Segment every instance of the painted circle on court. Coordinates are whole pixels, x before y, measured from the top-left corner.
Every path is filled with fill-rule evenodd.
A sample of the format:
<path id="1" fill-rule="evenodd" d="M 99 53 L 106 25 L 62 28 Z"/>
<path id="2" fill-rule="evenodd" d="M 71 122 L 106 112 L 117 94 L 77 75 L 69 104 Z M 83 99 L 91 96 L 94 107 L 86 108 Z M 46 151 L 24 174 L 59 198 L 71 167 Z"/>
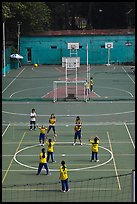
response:
<path id="1" fill-rule="evenodd" d="M 100 164 L 98 164 L 94 166 L 78 168 L 73 169 L 69 169 L 69 171 L 77 171 L 81 170 L 90 169 L 96 168 L 100 166 L 102 166 L 108 163 L 113 159 L 113 155 L 111 151 L 108 149 L 102 146 L 99 146 L 99 148 L 101 148 L 105 150 L 110 154 L 110 158 L 106 161 Z M 15 153 L 14 158 L 15 162 L 16 162 L 22 166 L 32 169 L 38 170 L 36 169 L 38 168 L 31 166 L 27 165 L 17 160 L 16 156 L 21 152 L 27 149 L 29 149 L 40 145 L 30 145 L 32 146 L 28 146 L 26 147 L 21 149 Z M 59 171 L 59 169 L 50 169 L 50 171 Z M 64 144 L 68 143 L 69 142 L 64 142 Z M 91 144 L 86 144 L 85 142 L 85 145 L 89 145 Z M 66 155 L 67 157 L 67 154 Z"/>
<path id="2" fill-rule="evenodd" d="M 114 88 L 110 87 L 106 87 L 94 86 L 100 89 L 109 89 L 113 91 L 114 90 L 118 92 L 123 92 L 128 94 L 131 98 L 134 97 L 132 93 L 126 90 L 122 89 Z M 45 89 L 45 87 L 37 87 L 33 88 L 29 88 L 20 90 L 12 93 L 9 97 L 10 98 L 11 98 L 16 94 L 21 93 L 26 91 L 30 91 L 35 89 L 35 90 L 39 89 L 43 89 L 41 88 Z"/>

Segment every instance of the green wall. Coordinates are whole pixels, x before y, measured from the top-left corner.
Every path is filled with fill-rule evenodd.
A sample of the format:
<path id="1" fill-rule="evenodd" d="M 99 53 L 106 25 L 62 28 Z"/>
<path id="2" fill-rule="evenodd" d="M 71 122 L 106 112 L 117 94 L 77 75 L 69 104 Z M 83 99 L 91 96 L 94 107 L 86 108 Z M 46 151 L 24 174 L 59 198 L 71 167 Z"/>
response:
<path id="1" fill-rule="evenodd" d="M 70 56 L 70 52 L 67 48 L 67 43 L 70 42 L 79 42 L 81 47 L 78 51 L 78 55 L 80 58 L 80 63 L 82 64 L 86 64 L 86 53 L 87 55 L 86 47 L 87 43 L 88 45 L 88 52 L 89 64 L 107 64 L 108 56 L 108 49 L 104 48 L 105 42 L 113 42 L 113 47 L 110 51 L 110 63 L 134 63 L 135 61 L 135 36 L 133 35 L 109 35 L 111 36 L 105 35 L 88 35 L 84 36 L 78 35 L 76 36 L 45 36 L 43 37 L 39 36 L 35 37 L 21 36 L 20 41 L 20 54 L 23 55 L 24 59 L 22 61 L 23 64 L 32 64 L 36 63 L 43 64 L 61 64 L 62 62 L 62 57 L 68 57 Z M 31 62 L 28 62 L 27 52 L 27 48 L 31 48 L 32 57 Z M 127 46 L 127 43 L 130 43 L 130 46 Z"/>

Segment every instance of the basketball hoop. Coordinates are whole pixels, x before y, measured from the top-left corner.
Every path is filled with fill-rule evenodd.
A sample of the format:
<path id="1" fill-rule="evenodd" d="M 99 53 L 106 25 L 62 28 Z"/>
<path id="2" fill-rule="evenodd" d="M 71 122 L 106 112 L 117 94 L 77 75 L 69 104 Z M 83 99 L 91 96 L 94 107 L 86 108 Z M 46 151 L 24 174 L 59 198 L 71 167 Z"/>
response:
<path id="1" fill-rule="evenodd" d="M 112 44 L 107 44 L 107 48 L 111 48 L 112 46 Z"/>
<path id="2" fill-rule="evenodd" d="M 109 49 L 112 48 L 113 48 L 113 42 L 108 42 L 106 43 L 105 44 L 105 48 Z"/>
<path id="3" fill-rule="evenodd" d="M 75 45 L 71 45 L 71 49 L 74 50 L 76 49 L 76 46 Z"/>
<path id="4" fill-rule="evenodd" d="M 68 43 L 68 49 L 73 50 L 78 50 L 79 48 L 79 43 Z"/>

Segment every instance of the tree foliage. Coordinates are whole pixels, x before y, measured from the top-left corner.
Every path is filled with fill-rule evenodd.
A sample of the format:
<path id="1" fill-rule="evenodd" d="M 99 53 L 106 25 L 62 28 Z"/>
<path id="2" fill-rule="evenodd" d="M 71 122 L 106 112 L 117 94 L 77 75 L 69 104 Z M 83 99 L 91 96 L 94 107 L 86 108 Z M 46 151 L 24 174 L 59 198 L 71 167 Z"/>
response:
<path id="1" fill-rule="evenodd" d="M 130 10 L 135 10 L 135 2 L 75 2 L 50 2 L 2 2 L 2 18 L 6 25 L 7 33 L 14 33 L 15 37 L 17 34 L 17 23 L 20 22 L 21 24 L 21 34 L 26 34 L 30 32 L 42 32 L 48 30 L 71 30 L 84 29 L 119 28 L 127 28 L 127 24 L 130 24 L 131 27 L 134 27 L 134 19 L 135 17 L 132 11 L 129 15 L 125 13 Z"/>
<path id="2" fill-rule="evenodd" d="M 15 30 L 18 22 L 19 22 L 23 25 L 21 27 L 23 33 L 30 32 L 37 32 L 41 31 L 48 30 L 48 29 L 50 25 L 50 10 L 47 5 L 43 2 L 3 2 L 2 5 L 2 15 L 3 21 L 5 21 L 7 25 L 9 31 L 11 31 L 11 32 Z"/>

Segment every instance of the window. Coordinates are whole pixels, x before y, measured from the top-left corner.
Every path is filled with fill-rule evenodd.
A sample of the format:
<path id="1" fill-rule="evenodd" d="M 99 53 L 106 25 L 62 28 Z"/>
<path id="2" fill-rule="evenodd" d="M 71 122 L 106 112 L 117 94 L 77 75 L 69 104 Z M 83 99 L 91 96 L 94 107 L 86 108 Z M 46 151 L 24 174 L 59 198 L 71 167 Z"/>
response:
<path id="1" fill-rule="evenodd" d="M 53 49 L 56 49 L 58 47 L 55 45 L 51 45 L 52 50 Z"/>

